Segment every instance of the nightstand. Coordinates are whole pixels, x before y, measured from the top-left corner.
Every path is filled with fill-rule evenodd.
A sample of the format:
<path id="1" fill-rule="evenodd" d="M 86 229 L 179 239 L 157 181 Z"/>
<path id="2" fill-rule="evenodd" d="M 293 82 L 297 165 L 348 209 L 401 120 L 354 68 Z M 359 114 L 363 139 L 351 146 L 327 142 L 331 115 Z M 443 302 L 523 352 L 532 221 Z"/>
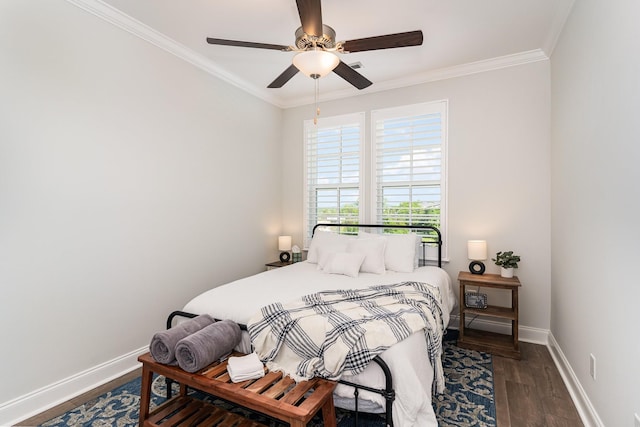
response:
<path id="1" fill-rule="evenodd" d="M 480 275 L 462 271 L 457 275 L 460 283 L 460 310 L 458 346 L 517 359 L 521 357 L 518 338 L 518 291 L 521 284 L 517 277 L 509 278 L 504 278 L 496 274 L 486 274 Z M 465 304 L 465 291 L 467 286 L 491 288 L 511 291 L 511 307 L 505 307 L 488 305 L 485 309 L 468 307 Z M 469 315 L 476 315 L 501 319 L 507 319 L 511 321 L 511 335 L 502 334 L 474 329 L 465 326 L 465 317 Z"/>
<path id="2" fill-rule="evenodd" d="M 292 262 L 286 262 L 277 261 L 273 262 L 265 264 L 267 268 L 267 271 L 272 269 L 284 267 L 292 264 Z"/>

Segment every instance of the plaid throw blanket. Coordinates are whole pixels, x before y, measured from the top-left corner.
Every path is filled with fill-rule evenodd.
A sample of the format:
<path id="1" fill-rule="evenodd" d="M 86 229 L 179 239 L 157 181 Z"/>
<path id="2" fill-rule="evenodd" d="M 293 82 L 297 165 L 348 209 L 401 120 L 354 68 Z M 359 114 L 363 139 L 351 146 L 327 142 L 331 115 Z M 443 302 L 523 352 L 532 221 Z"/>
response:
<path id="1" fill-rule="evenodd" d="M 443 324 L 440 293 L 437 287 L 418 282 L 405 282 L 397 284 L 372 286 L 367 288 L 317 292 L 286 303 L 274 303 L 264 307 L 249 321 L 248 328 L 255 351 L 259 357 L 272 370 L 285 372 L 298 382 L 315 376 L 336 380 L 344 374 L 354 375 L 363 371 L 373 358 L 391 346 L 418 331 L 424 330 L 431 364 L 434 369 L 434 390 L 439 393 L 444 392 L 444 379 L 441 361 Z"/>

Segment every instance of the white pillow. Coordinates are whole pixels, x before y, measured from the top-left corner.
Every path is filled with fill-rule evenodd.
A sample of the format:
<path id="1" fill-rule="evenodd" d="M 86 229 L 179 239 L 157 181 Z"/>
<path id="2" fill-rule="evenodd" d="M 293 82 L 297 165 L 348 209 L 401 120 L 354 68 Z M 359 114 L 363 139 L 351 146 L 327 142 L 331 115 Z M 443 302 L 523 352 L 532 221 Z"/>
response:
<path id="1" fill-rule="evenodd" d="M 317 247 L 317 269 L 322 270 L 325 266 L 331 257 L 337 252 L 346 252 L 346 247 L 340 251 L 336 251 L 329 247 Z"/>
<path id="2" fill-rule="evenodd" d="M 372 238 L 362 238 L 350 240 L 347 245 L 347 252 L 363 254 L 365 257 L 360 269 L 361 272 L 367 272 L 377 274 L 385 274 L 385 255 L 386 239 L 382 237 L 374 237 Z"/>
<path id="3" fill-rule="evenodd" d="M 318 263 L 319 251 L 327 253 L 332 252 L 346 252 L 347 245 L 348 241 L 353 239 L 356 237 L 349 235 L 344 235 L 332 232 L 329 232 L 321 230 L 316 230 L 308 250 L 307 257 L 307 261 L 311 263 Z"/>
<path id="4" fill-rule="evenodd" d="M 422 237 L 415 233 L 409 233 L 407 234 L 386 234 L 378 236 L 386 239 L 385 258 L 385 269 L 398 272 L 413 272 L 417 266 L 418 262 L 419 253 L 417 249 L 420 245 Z M 376 235 L 369 233 L 361 232 L 358 237 L 361 238 L 369 238 Z"/>
<path id="5" fill-rule="evenodd" d="M 361 266 L 365 258 L 365 255 L 358 253 L 335 252 L 329 255 L 322 271 L 326 273 L 345 275 L 351 277 L 357 277 Z"/>
<path id="6" fill-rule="evenodd" d="M 420 242 L 420 236 L 414 233 L 407 234 L 403 234 L 387 235 L 387 249 L 385 252 L 385 265 L 390 270 L 398 272 L 413 272 L 417 264 L 416 249 Z"/>

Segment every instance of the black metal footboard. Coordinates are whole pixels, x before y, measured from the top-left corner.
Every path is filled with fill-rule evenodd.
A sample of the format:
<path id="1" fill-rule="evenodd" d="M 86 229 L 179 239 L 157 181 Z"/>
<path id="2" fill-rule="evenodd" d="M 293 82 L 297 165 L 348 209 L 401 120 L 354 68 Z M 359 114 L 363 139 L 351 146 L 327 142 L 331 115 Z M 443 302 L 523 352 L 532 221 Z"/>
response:
<path id="1" fill-rule="evenodd" d="M 383 372 L 385 377 L 385 389 L 379 389 L 353 383 L 343 380 L 339 380 L 338 382 L 354 388 L 355 410 L 355 424 L 358 425 L 358 402 L 359 390 L 364 390 L 382 395 L 385 400 L 385 422 L 387 427 L 393 427 L 393 402 L 395 399 L 395 392 L 393 388 L 392 374 L 388 366 L 381 357 L 377 356 L 372 360 L 379 365 Z M 172 327 L 174 318 L 178 317 L 193 318 L 197 316 L 197 314 L 177 310 L 171 313 L 167 318 L 166 327 L 168 330 Z M 171 385 L 173 381 L 167 378 L 167 399 L 171 398 Z M 239 324 L 241 330 L 247 331 L 247 325 Z M 221 319 L 214 319 L 217 321 Z"/>

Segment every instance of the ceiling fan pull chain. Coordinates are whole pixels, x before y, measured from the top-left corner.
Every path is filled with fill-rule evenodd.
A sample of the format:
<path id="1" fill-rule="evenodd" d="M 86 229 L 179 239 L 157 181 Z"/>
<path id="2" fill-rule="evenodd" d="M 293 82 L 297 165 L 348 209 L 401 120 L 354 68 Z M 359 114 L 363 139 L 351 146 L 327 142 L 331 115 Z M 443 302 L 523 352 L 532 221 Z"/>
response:
<path id="1" fill-rule="evenodd" d="M 319 79 L 316 78 L 315 81 L 315 95 L 314 93 L 315 103 L 316 115 L 314 118 L 314 125 L 317 125 L 318 119 L 320 115 L 320 109 L 318 104 L 319 92 Z"/>

